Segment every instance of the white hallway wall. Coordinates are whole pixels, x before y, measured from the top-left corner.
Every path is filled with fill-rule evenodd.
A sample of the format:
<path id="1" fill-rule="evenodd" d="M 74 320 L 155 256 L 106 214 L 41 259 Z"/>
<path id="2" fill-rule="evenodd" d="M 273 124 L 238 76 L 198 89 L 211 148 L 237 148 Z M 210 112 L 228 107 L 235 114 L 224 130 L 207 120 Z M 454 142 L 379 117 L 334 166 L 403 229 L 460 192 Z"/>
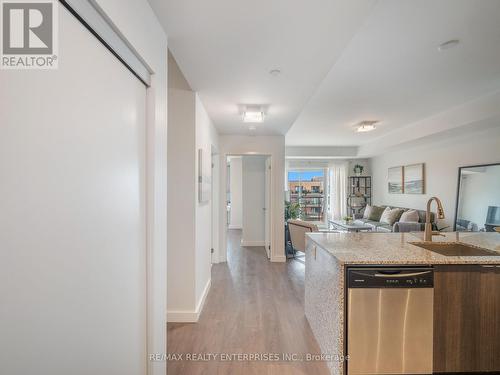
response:
<path id="1" fill-rule="evenodd" d="M 252 136 L 230 135 L 220 135 L 219 140 L 221 160 L 220 177 L 221 186 L 225 183 L 227 176 L 225 156 L 230 155 L 259 154 L 271 156 L 271 166 L 272 170 L 271 187 L 271 234 L 272 238 L 271 251 L 271 261 L 276 262 L 285 262 L 286 258 L 284 254 L 284 179 L 283 179 L 285 168 L 285 140 L 284 136 Z M 220 246 L 220 250 L 217 258 L 222 262 L 226 261 L 227 234 L 225 225 L 221 225 L 219 229 Z M 227 220 L 225 206 L 225 189 L 219 189 L 221 215 L 220 222 L 224 224 Z"/>
<path id="2" fill-rule="evenodd" d="M 241 242 L 243 246 L 265 246 L 265 221 L 263 208 L 265 207 L 265 166 L 266 156 L 243 156 L 242 159 L 242 224 L 242 240 Z"/>
<path id="3" fill-rule="evenodd" d="M 243 171 L 242 158 L 239 156 L 232 156 L 229 161 L 230 169 L 229 173 L 230 173 L 230 205 L 231 208 L 230 213 L 229 229 L 242 229 L 243 213 Z"/>
<path id="4" fill-rule="evenodd" d="M 7 358 L 0 358 L 0 372 L 12 374 L 23 373 L 80 374 L 95 373 L 150 374 L 165 374 L 166 364 L 146 362 L 146 352 L 166 352 L 166 71 L 166 37 L 146 1 L 126 1 L 98 0 L 98 4 L 153 71 L 152 86 L 148 90 L 80 24 L 64 9 L 60 8 L 60 68 L 56 71 L 1 71 L 1 141 L 8 142 L 1 146 L 2 197 L 9 200 L 0 204 L 7 219 L 0 217 L 4 230 L 0 236 L 0 251 L 2 272 L 10 282 L 2 284 L 1 294 L 3 299 L 1 346 L 13 351 L 1 351 Z M 16 111 L 16 98 L 22 98 L 22 109 Z M 4 323 L 16 334 L 9 339 Z M 77 100 L 80 95 L 87 95 L 88 101 Z M 136 87 L 144 93 L 135 98 Z M 148 33 L 144 31 L 143 24 L 149 24 Z M 106 95 L 114 90 L 119 91 L 111 97 Z M 72 47 L 78 48 L 78 53 L 70 53 Z M 61 347 L 68 353 L 61 357 Z M 7 367 L 14 360 L 14 368 Z M 76 363 L 87 363 L 83 368 Z"/>
<path id="5" fill-rule="evenodd" d="M 211 202 L 206 202 L 200 203 L 198 199 L 199 186 L 196 182 L 196 249 L 195 253 L 196 269 L 196 281 L 195 285 L 196 291 L 195 295 L 196 299 L 196 310 L 200 311 L 209 289 L 211 280 L 211 266 L 212 224 L 218 229 L 218 207 L 214 206 L 216 213 L 212 216 L 212 206 Z M 218 149 L 218 134 L 201 101 L 198 95 L 196 95 L 196 149 L 195 151 L 196 155 L 199 149 L 203 150 L 204 159 L 205 163 L 204 168 L 210 169 L 211 165 L 211 155 L 213 149 Z M 215 175 L 211 177 L 214 182 L 213 189 L 218 192 L 219 182 Z M 198 158 L 196 157 L 196 180 L 199 172 Z M 211 220 L 215 220 L 213 224 Z"/>
<path id="6" fill-rule="evenodd" d="M 168 196 L 169 200 L 168 213 L 168 310 L 167 317 L 169 322 L 193 322 L 197 321 L 210 286 L 211 278 L 211 220 L 211 203 L 200 203 L 198 197 L 198 149 L 204 150 L 206 168 L 210 168 L 210 156 L 213 149 L 218 147 L 218 135 L 199 97 L 191 88 L 182 73 L 173 56 L 169 53 L 169 119 L 168 140 L 169 144 L 168 155 Z"/>
<path id="7" fill-rule="evenodd" d="M 195 149 L 195 94 L 191 89 L 181 72 L 173 57 L 169 52 L 168 57 L 169 70 L 168 75 L 168 119 L 169 123 L 168 132 L 168 262 L 168 308 L 170 321 L 173 311 L 184 312 L 194 311 L 195 301 L 195 243 L 196 239 L 195 230 L 195 194 L 195 162 L 196 158 Z"/>
<path id="8" fill-rule="evenodd" d="M 425 209 L 427 200 L 432 196 L 436 196 L 441 199 L 445 210 L 446 219 L 439 223 L 439 227 L 449 226 L 453 227 L 456 199 L 458 176 L 458 168 L 462 166 L 493 163 L 500 162 L 500 125 L 499 127 L 476 132 L 472 134 L 434 138 L 425 144 L 407 147 L 403 150 L 391 152 L 375 157 L 371 160 L 371 168 L 373 176 L 374 194 L 374 204 L 382 204 L 421 209 Z M 412 164 L 425 162 L 426 194 L 421 195 L 399 194 L 388 194 L 387 189 L 387 168 L 395 166 Z"/>

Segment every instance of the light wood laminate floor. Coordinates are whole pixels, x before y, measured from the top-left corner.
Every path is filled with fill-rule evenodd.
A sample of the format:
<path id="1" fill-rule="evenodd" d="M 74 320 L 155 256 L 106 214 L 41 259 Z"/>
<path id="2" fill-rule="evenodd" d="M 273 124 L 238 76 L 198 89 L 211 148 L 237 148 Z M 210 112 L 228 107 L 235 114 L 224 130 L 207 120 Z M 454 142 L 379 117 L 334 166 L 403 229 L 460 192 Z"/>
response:
<path id="1" fill-rule="evenodd" d="M 231 229 L 228 233 L 228 262 L 214 265 L 212 269 L 212 285 L 198 323 L 168 323 L 168 353 L 226 353 L 230 354 L 237 353 L 296 353 L 301 357 L 307 353 L 321 353 L 304 314 L 304 260 L 292 260 L 285 263 L 271 263 L 267 258 L 263 247 L 240 247 L 241 231 Z M 321 375 L 329 373 L 324 362 L 316 361 L 280 361 L 276 362 L 256 361 L 225 361 L 215 360 L 200 362 L 183 360 L 168 362 L 168 375 L 227 374 L 254 374 L 258 375 L 273 374 L 308 374 Z"/>

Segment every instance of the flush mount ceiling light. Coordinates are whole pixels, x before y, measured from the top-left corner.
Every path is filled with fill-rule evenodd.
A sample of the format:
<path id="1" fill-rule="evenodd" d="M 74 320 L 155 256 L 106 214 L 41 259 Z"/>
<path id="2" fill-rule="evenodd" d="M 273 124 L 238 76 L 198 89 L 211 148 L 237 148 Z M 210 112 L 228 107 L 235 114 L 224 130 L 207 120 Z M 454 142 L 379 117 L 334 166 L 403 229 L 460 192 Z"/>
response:
<path id="1" fill-rule="evenodd" d="M 380 121 L 362 121 L 357 125 L 356 130 L 358 132 L 367 132 L 375 130 L 376 128 L 375 124 L 379 122 Z"/>
<path id="2" fill-rule="evenodd" d="M 264 122 L 264 112 L 261 107 L 246 107 L 246 108 L 243 112 L 243 122 L 248 123 L 260 123 Z"/>
<path id="3" fill-rule="evenodd" d="M 450 40 L 443 43 L 438 46 L 438 49 L 440 52 L 446 50 L 456 47 L 460 42 L 458 39 L 452 39 L 454 40 Z"/>

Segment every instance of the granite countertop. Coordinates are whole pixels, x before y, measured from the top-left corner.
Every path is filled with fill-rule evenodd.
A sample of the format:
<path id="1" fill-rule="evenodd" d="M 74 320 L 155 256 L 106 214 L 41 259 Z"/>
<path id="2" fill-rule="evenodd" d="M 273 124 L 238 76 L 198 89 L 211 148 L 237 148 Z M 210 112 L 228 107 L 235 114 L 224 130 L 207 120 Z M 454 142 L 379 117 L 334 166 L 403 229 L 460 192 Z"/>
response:
<path id="1" fill-rule="evenodd" d="M 316 232 L 307 234 L 309 239 L 328 252 L 342 264 L 500 264 L 500 234 L 496 233 L 474 232 L 443 232 L 444 236 L 433 236 L 433 242 L 459 242 L 484 248 L 498 252 L 498 256 L 445 256 L 408 243 L 423 241 L 423 232 L 407 233 L 326 233 Z"/>

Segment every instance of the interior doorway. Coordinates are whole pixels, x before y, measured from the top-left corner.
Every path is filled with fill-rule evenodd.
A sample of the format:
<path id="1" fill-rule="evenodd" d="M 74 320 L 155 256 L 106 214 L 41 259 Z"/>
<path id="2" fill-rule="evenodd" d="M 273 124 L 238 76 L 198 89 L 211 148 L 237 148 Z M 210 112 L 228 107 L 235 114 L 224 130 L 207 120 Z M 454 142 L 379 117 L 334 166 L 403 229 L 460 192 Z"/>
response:
<path id="1" fill-rule="evenodd" d="M 211 240 L 211 246 L 210 250 L 211 254 L 210 258 L 211 260 L 211 264 L 218 263 L 216 249 L 218 249 L 219 238 L 218 236 L 219 214 L 219 196 L 218 192 L 219 184 L 219 157 L 218 152 L 216 147 L 212 145 L 211 148 L 211 197 L 210 201 L 211 219 Z"/>
<path id="2" fill-rule="evenodd" d="M 270 236 L 271 232 L 270 228 L 271 224 L 270 215 L 271 211 L 270 210 L 271 204 L 270 206 L 271 198 L 271 158 L 266 156 L 265 163 L 265 189 L 264 216 L 265 224 L 264 222 L 265 238 L 265 247 L 268 259 L 271 259 L 271 240 Z"/>
<path id="3" fill-rule="evenodd" d="M 232 241 L 227 241 L 226 254 L 228 254 L 229 247 L 237 238 L 243 250 L 251 247 L 254 251 L 260 249 L 267 258 L 271 258 L 272 230 L 271 229 L 272 216 L 271 181 L 271 155 L 253 155 L 232 155 L 226 156 L 226 205 L 227 216 L 226 227 L 226 239 L 231 237 Z"/>

